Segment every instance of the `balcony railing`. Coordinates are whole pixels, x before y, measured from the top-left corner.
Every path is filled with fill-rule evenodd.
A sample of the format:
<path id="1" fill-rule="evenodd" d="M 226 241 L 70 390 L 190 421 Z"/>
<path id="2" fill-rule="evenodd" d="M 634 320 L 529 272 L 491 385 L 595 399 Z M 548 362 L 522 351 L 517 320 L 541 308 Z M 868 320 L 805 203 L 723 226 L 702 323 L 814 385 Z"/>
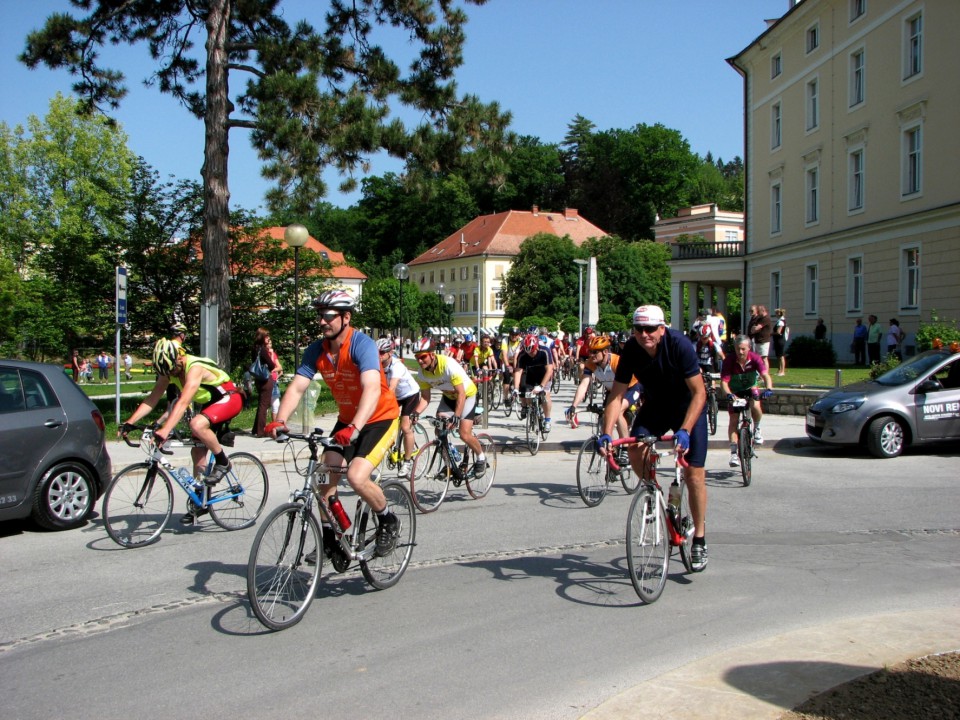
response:
<path id="1" fill-rule="evenodd" d="M 722 258 L 744 256 L 744 243 L 739 241 L 724 241 L 722 242 L 695 242 L 671 243 L 672 260 Z"/>

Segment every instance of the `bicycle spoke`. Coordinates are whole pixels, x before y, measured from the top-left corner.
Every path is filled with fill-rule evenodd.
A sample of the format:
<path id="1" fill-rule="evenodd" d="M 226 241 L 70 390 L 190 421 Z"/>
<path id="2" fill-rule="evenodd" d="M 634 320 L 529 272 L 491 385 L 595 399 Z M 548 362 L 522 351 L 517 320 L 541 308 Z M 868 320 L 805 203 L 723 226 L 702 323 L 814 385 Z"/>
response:
<path id="1" fill-rule="evenodd" d="M 627 557 L 631 581 L 639 597 L 646 603 L 655 602 L 661 594 L 666 582 L 670 554 L 669 541 L 662 508 L 658 502 L 659 492 L 645 487 L 634 496 L 628 516 L 627 529 Z"/>

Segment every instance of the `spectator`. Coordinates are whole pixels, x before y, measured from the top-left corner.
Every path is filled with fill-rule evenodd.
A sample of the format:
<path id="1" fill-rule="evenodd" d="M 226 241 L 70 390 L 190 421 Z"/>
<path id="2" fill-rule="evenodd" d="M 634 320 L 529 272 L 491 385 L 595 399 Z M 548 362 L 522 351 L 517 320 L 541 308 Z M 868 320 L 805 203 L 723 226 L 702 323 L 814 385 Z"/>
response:
<path id="1" fill-rule="evenodd" d="M 825 326 L 823 318 L 818 318 L 817 324 L 814 329 L 814 338 L 817 340 L 825 340 L 827 335 L 827 327 Z"/>
<path id="2" fill-rule="evenodd" d="M 132 379 L 132 373 L 131 373 L 133 362 L 132 358 L 129 353 L 124 353 L 123 358 L 124 371 L 125 379 L 129 381 Z"/>
<path id="3" fill-rule="evenodd" d="M 261 327 L 256 331 L 251 358 L 251 364 L 255 364 L 257 360 L 269 371 L 265 378 L 258 377 L 254 373 L 254 380 L 258 401 L 258 405 L 252 432 L 255 438 L 266 437 L 265 427 L 267 423 L 267 413 L 271 410 L 272 404 L 273 389 L 276 383 L 274 372 L 276 363 L 271 356 L 269 331 Z"/>
<path id="4" fill-rule="evenodd" d="M 889 327 L 886 336 L 887 354 L 893 354 L 901 363 L 903 358 L 901 350 L 902 344 L 905 338 L 905 334 L 900 327 L 899 322 L 896 318 L 891 318 Z"/>
<path id="5" fill-rule="evenodd" d="M 98 382 L 103 381 L 108 381 L 108 368 L 110 360 L 109 354 L 102 350 L 98 355 L 96 360 L 98 371 Z"/>
<path id="6" fill-rule="evenodd" d="M 877 315 L 870 315 L 868 318 L 868 330 L 867 347 L 869 364 L 880 363 L 880 347 L 883 331 L 878 322 Z"/>
<path id="7" fill-rule="evenodd" d="M 775 310 L 776 320 L 773 331 L 772 338 L 773 347 L 777 357 L 779 365 L 778 376 L 785 376 L 786 372 L 785 346 L 787 338 L 787 325 L 784 308 L 779 308 Z"/>
<path id="8" fill-rule="evenodd" d="M 79 383 L 81 367 L 80 368 L 81 359 L 80 361 L 78 350 L 73 350 L 71 360 L 71 366 L 72 378 L 75 383 Z"/>
<path id="9" fill-rule="evenodd" d="M 766 307 L 762 305 L 756 305 L 756 322 L 749 327 L 748 334 L 752 342 L 755 354 L 762 358 L 765 364 L 769 365 L 768 358 L 773 328 L 773 323 Z"/>
<path id="10" fill-rule="evenodd" d="M 855 360 L 855 365 L 861 366 L 867 364 L 866 359 L 866 353 L 868 334 L 868 328 L 862 324 L 862 318 L 857 318 L 853 332 L 853 342 L 852 347 Z"/>

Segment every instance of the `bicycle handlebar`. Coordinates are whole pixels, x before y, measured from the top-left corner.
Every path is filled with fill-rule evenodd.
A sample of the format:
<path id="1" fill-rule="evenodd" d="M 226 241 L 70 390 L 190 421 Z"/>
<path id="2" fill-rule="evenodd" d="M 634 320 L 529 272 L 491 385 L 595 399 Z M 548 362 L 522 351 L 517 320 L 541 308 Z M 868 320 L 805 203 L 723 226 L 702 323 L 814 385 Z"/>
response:
<path id="1" fill-rule="evenodd" d="M 659 441 L 669 442 L 674 439 L 674 435 L 665 435 L 661 437 L 654 435 L 647 435 L 649 436 L 618 438 L 607 444 L 608 449 L 622 445 L 642 444 L 652 447 Z M 615 472 L 619 472 L 621 467 L 616 461 L 614 453 L 608 451 L 605 457 L 608 464 Z M 676 454 L 676 461 L 681 467 L 686 468 L 689 464 L 684 455 Z"/>
<path id="2" fill-rule="evenodd" d="M 127 445 L 131 447 L 138 448 L 144 439 L 154 444 L 156 450 L 165 455 L 173 455 L 174 451 L 165 449 L 160 445 L 156 445 L 154 438 L 154 428 L 149 426 L 133 425 L 131 431 L 142 431 L 141 441 L 134 442 L 129 437 L 129 432 L 121 435 L 122 438 Z"/>

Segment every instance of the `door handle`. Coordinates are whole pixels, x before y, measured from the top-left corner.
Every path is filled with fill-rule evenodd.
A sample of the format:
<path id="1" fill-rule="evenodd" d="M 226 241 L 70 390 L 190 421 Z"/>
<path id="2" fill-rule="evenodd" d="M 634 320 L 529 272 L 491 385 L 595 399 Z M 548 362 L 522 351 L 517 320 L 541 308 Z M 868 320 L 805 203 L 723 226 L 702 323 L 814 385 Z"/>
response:
<path id="1" fill-rule="evenodd" d="M 63 424 L 62 421 L 55 420 L 51 419 L 52 420 L 48 420 L 44 423 L 45 427 L 51 428 L 55 428 L 59 427 Z"/>

